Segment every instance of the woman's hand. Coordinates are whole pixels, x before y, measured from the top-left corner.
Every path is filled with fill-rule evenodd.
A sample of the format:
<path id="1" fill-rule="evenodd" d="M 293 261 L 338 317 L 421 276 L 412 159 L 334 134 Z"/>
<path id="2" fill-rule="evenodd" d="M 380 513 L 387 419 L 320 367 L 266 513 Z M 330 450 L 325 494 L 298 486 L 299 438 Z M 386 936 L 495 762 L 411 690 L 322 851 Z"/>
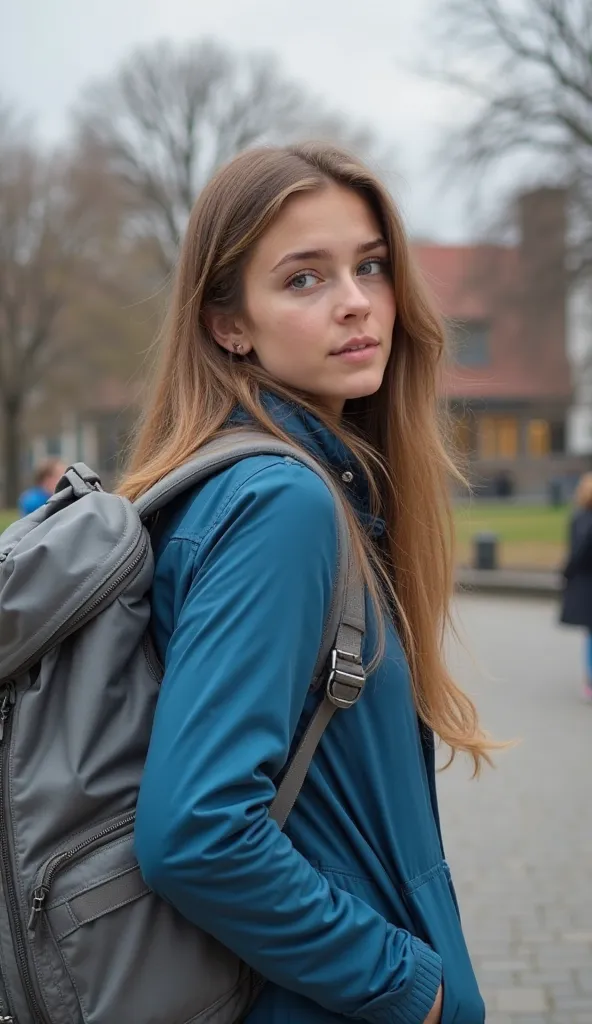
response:
<path id="1" fill-rule="evenodd" d="M 435 1002 L 426 1019 L 424 1024 L 440 1024 L 443 998 L 443 990 L 442 985 L 440 985 Z"/>

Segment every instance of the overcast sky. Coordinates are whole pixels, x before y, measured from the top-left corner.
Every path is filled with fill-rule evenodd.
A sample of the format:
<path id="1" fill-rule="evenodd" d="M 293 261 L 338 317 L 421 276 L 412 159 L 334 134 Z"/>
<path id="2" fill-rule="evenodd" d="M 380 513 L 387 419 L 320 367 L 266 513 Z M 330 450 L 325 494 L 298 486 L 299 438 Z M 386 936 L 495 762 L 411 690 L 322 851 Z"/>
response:
<path id="1" fill-rule="evenodd" d="M 81 87 L 90 79 L 107 74 L 135 47 L 166 37 L 181 41 L 207 35 L 238 48 L 272 50 L 280 59 L 282 67 L 338 109 L 374 126 L 385 142 L 395 148 L 398 177 L 395 189 L 414 235 L 454 241 L 471 235 L 473 220 L 466 210 L 461 190 L 444 192 L 435 154 L 436 142 L 460 114 L 459 100 L 438 85 L 423 80 L 410 69 L 429 55 L 429 28 L 437 0 L 362 0 L 312 0 L 287 3 L 283 0 L 102 0 L 96 6 L 77 0 L 0 0 L 0 91 L 25 112 L 35 115 L 38 131 L 48 141 L 58 140 L 67 133 L 68 113 Z"/>

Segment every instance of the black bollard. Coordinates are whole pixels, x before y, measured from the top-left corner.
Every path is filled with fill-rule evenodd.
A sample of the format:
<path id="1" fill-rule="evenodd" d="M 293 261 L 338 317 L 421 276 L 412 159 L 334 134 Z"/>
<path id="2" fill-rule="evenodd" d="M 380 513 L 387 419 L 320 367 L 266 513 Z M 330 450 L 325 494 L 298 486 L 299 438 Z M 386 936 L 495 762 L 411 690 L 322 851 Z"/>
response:
<path id="1" fill-rule="evenodd" d="M 563 503 L 563 489 L 561 480 L 553 479 L 549 481 L 547 489 L 548 503 L 551 507 L 560 507 Z"/>
<path id="2" fill-rule="evenodd" d="M 497 569 L 497 553 L 498 539 L 495 534 L 487 532 L 478 533 L 474 538 L 474 568 L 478 570 L 493 570 Z"/>

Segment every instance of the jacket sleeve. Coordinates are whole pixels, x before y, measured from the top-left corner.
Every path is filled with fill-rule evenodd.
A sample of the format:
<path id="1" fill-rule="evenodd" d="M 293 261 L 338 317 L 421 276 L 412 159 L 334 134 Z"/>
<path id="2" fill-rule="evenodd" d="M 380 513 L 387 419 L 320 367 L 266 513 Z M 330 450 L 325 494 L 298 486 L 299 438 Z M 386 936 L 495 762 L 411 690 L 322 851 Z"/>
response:
<path id="1" fill-rule="evenodd" d="M 325 485 L 308 470 L 288 461 L 265 466 L 235 491 L 212 529 L 201 540 L 177 539 L 175 557 L 194 559 L 196 567 L 166 653 L 165 671 L 138 806 L 135 852 L 148 885 L 271 981 L 299 993 L 334 1012 L 379 1024 L 422 1024 L 434 1002 L 441 979 L 441 958 L 420 940 L 390 924 L 362 900 L 332 885 L 300 854 L 267 813 L 276 791 L 272 780 L 284 766 L 311 679 L 332 594 L 337 554 L 337 531 L 333 499 Z"/>

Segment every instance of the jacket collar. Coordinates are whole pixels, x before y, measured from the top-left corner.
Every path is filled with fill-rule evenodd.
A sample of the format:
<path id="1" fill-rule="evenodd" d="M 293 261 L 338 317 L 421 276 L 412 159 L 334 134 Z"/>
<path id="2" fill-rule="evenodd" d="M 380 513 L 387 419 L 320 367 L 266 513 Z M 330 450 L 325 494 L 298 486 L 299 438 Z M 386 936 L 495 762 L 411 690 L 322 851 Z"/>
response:
<path id="1" fill-rule="evenodd" d="M 384 535 L 385 527 L 383 520 L 372 515 L 370 509 L 370 495 L 367 476 L 352 452 L 330 429 L 315 416 L 296 403 L 287 401 L 269 392 L 262 394 L 262 402 L 266 411 L 279 427 L 301 444 L 311 455 L 341 478 L 346 493 L 363 527 L 368 530 L 374 539 Z M 248 422 L 248 414 L 238 407 L 231 416 L 231 422 L 236 423 Z"/>

